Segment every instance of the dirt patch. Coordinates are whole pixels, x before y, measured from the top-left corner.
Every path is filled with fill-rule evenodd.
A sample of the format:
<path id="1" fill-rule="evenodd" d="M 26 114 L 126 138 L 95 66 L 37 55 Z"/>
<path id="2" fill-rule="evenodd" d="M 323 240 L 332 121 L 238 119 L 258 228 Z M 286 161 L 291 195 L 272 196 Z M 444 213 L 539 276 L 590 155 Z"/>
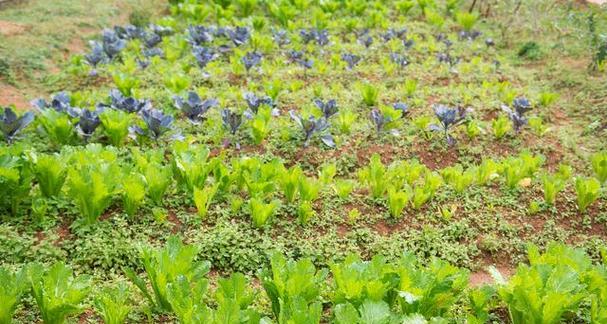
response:
<path id="1" fill-rule="evenodd" d="M 22 110 L 27 110 L 30 106 L 29 102 L 21 92 L 16 88 L 12 86 L 0 81 L 0 107 L 3 107 L 11 105 L 15 105 L 17 109 Z"/>
<path id="2" fill-rule="evenodd" d="M 494 284 L 494 279 L 490 273 L 486 270 L 487 269 L 471 273 L 469 281 L 471 286 L 478 287 L 487 284 Z M 503 265 L 493 265 L 502 276 L 507 279 L 514 273 L 514 269 L 510 267 Z"/>
<path id="3" fill-rule="evenodd" d="M 0 20 L 0 35 L 5 36 L 13 36 L 21 34 L 27 32 L 30 28 L 31 30 L 31 26 L 17 23 L 9 21 Z"/>

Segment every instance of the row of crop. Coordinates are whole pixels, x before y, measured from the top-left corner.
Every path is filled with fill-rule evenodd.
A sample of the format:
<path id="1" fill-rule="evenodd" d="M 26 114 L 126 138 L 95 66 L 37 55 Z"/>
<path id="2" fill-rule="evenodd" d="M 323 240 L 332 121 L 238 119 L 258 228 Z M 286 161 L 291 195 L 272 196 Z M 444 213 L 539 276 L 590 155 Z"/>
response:
<path id="1" fill-rule="evenodd" d="M 36 119 L 41 135 L 54 146 L 71 145 L 95 140 L 116 146 L 124 145 L 129 136 L 141 143 L 147 139 L 157 141 L 162 138 L 169 139 L 183 138 L 182 131 L 175 127 L 173 115 L 151 108 L 151 102 L 124 96 L 117 90 L 110 92 L 111 104 L 101 105 L 94 111 L 73 107 L 69 96 L 64 93 L 57 95 L 50 104 L 39 101 L 37 105 L 40 112 L 37 119 L 32 111 L 19 116 L 9 107 L 0 114 L 0 121 L 3 138 L 10 144 L 19 133 Z M 248 108 L 244 112 L 225 108 L 216 116 L 208 112 L 219 103 L 214 99 L 203 100 L 194 92 L 189 92 L 187 98 L 175 97 L 175 105 L 189 121 L 196 125 L 204 124 L 205 133 L 215 137 L 215 141 L 229 146 L 231 142 L 238 148 L 243 138 L 259 146 L 275 130 L 283 128 L 271 120 L 279 115 L 279 110 L 271 96 L 260 96 L 250 93 L 243 95 Z M 300 114 L 290 110 L 290 116 L 298 130 L 294 129 L 288 133 L 281 131 L 279 135 L 303 139 L 304 147 L 317 138 L 329 147 L 336 145 L 332 132 L 345 136 L 351 133 L 360 118 L 352 109 L 341 109 L 334 99 L 324 101 L 316 98 L 314 108 Z M 432 136 L 432 131 L 440 133 L 450 145 L 456 143 L 452 133 L 457 126 L 464 125 L 468 138 L 475 138 L 484 131 L 481 122 L 471 118 L 469 110 L 438 105 L 434 107 L 435 119 L 429 116 L 418 116 L 410 121 L 422 137 L 428 139 Z M 362 99 L 369 102 L 369 129 L 379 134 L 398 133 L 408 121 L 409 105 L 400 102 L 377 108 L 377 89 L 370 86 L 362 86 Z M 502 116 L 492 121 L 491 129 L 496 139 L 500 139 L 513 130 L 517 135 L 524 126 L 530 123 L 537 134 L 542 136 L 548 128 L 538 117 L 528 118 L 526 114 L 532 107 L 526 98 L 515 98 L 513 102 L 513 108 L 503 107 L 509 117 Z M 139 119 L 129 113 L 138 113 Z"/>
<path id="2" fill-rule="evenodd" d="M 283 203 L 295 206 L 299 220 L 304 224 L 316 213 L 312 204 L 324 194 L 327 198 L 332 190 L 336 196 L 346 200 L 355 189 L 367 189 L 371 198 L 388 205 L 392 217 L 399 218 L 408 204 L 416 211 L 433 198 L 441 187 L 447 187 L 459 196 L 472 186 L 485 186 L 491 183 L 501 183 L 509 189 L 515 189 L 525 183 L 540 182 L 547 205 L 553 205 L 557 196 L 566 186 L 572 177 L 572 169 L 564 164 L 554 173 L 540 170 L 544 157 L 525 153 L 498 161 L 486 159 L 479 164 L 465 169 L 458 165 L 435 171 L 416 161 L 396 161 L 386 167 L 376 154 L 367 165 L 358 170 L 358 179 L 337 178 L 338 166 L 332 162 L 319 168 L 317 176 L 306 174 L 298 165 L 288 168 L 277 159 L 265 162 L 256 157 L 235 158 L 225 162 L 223 155 L 213 157 L 205 146 L 176 142 L 169 154 L 161 150 L 150 150 L 143 152 L 135 148 L 122 154 L 117 149 L 89 143 L 85 148 L 66 147 L 62 153 L 43 154 L 30 150 L 21 153 L 16 146 L 12 152 L 0 153 L 0 208 L 10 210 L 15 216 L 19 211 L 20 202 L 27 201 L 31 203 L 29 210 L 34 217 L 43 218 L 47 210 L 47 199 L 68 199 L 76 206 L 83 222 L 91 225 L 117 200 L 121 200 L 124 211 L 134 217 L 147 200 L 154 206 L 162 206 L 164 197 L 171 191 L 184 194 L 196 207 L 200 216 L 205 217 L 212 204 L 228 202 L 233 213 L 247 211 L 256 227 L 262 227 L 275 215 Z M 592 155 L 591 164 L 595 177 L 576 177 L 574 181 L 578 208 L 582 212 L 600 197 L 602 184 L 607 180 L 607 151 Z"/>
<path id="3" fill-rule="evenodd" d="M 607 320 L 607 269 L 604 264 L 594 265 L 584 252 L 552 243 L 543 255 L 534 245 L 529 248 L 529 265 L 521 264 L 509 280 L 505 280 L 497 270 L 491 269 L 496 284 L 477 287 L 469 287 L 469 272 L 437 259 L 424 266 L 410 254 L 404 254 L 399 261 L 388 263 L 380 255 L 367 262 L 352 254 L 343 261 L 330 264 L 330 269 L 317 269 L 309 259 L 289 260 L 277 253 L 271 254 L 268 267 L 258 273 L 265 297 L 252 287 L 243 274 L 235 273 L 227 278 L 218 278 L 215 291 L 210 291 L 207 276 L 211 264 L 196 260 L 196 247 L 182 244 L 178 237 L 171 237 L 163 249 L 142 249 L 141 260 L 145 272 L 143 277 L 128 269 L 126 275 L 140 291 L 149 304 L 149 314 L 172 314 L 182 323 L 274 323 L 309 324 L 320 323 L 322 319 L 337 323 L 453 323 L 458 318 L 469 323 L 485 323 L 496 318 L 496 310 L 506 307 L 511 322 L 515 324 L 559 323 L 564 320 L 580 322 L 602 323 Z M 0 294 L 3 298 L 0 308 L 0 323 L 9 323 L 24 293 L 31 293 L 44 323 L 64 323 L 67 317 L 79 314 L 84 311 L 83 301 L 89 296 L 92 288 L 89 277 L 85 275 L 74 277 L 71 269 L 61 262 L 47 269 L 39 264 L 28 265 L 15 274 L 0 267 Z M 129 286 L 121 284 L 96 293 L 93 299 L 97 314 L 108 324 L 124 323 L 134 306 Z M 269 299 L 271 311 L 260 308 L 262 298 Z"/>

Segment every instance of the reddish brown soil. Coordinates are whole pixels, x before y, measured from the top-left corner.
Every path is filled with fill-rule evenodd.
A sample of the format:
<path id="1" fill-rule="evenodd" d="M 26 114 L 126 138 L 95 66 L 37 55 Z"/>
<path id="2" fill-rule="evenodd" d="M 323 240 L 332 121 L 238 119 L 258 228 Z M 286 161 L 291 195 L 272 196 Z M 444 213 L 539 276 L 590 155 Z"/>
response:
<path id="1" fill-rule="evenodd" d="M 16 108 L 20 110 L 24 110 L 29 109 L 30 105 L 24 94 L 16 88 L 0 80 L 0 107 L 5 107 L 14 104 Z"/>

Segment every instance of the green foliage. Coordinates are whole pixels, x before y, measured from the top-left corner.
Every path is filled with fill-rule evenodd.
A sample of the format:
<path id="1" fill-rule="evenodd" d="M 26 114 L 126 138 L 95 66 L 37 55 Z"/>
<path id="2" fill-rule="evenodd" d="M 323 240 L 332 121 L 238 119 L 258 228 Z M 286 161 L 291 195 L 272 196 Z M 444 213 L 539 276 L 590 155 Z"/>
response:
<path id="1" fill-rule="evenodd" d="M 441 174 L 443 178 L 448 185 L 451 185 L 457 194 L 461 194 L 474 182 L 475 178 L 475 170 L 471 168 L 464 171 L 460 164 L 452 167 L 448 167 L 442 170 Z"/>
<path id="2" fill-rule="evenodd" d="M 204 298 L 208 285 L 208 280 L 203 278 L 199 278 L 195 280 L 191 280 L 183 275 L 178 275 L 173 281 L 167 284 L 166 291 L 168 300 L 174 312 L 181 323 L 210 323 L 212 318 L 212 314 L 210 310 L 204 302 Z"/>
<path id="3" fill-rule="evenodd" d="M 169 186 L 172 182 L 172 177 L 173 173 L 171 167 L 163 164 L 164 158 L 163 152 L 159 150 L 149 150 L 143 155 L 137 148 L 132 150 L 137 170 L 144 176 L 147 194 L 155 205 L 160 205 L 165 194 Z"/>
<path id="4" fill-rule="evenodd" d="M 491 180 L 499 175 L 497 173 L 499 165 L 494 160 L 490 159 L 484 159 L 480 165 L 475 169 L 476 173 L 476 177 L 475 180 L 476 184 L 481 185 L 485 185 L 491 181 Z"/>
<path id="5" fill-rule="evenodd" d="M 104 134 L 107 138 L 110 144 L 114 146 L 118 147 L 123 145 L 129 133 L 129 129 L 128 129 L 132 119 L 130 114 L 120 110 L 112 109 L 106 109 L 99 117 L 102 125 Z"/>
<path id="6" fill-rule="evenodd" d="M 589 178 L 579 177 L 575 179 L 575 186 L 577 197 L 577 205 L 580 212 L 585 212 L 588 206 L 590 206 L 599 197 L 601 186 L 598 180 L 594 178 Z"/>
<path id="7" fill-rule="evenodd" d="M 333 188 L 338 197 L 342 198 L 343 199 L 349 196 L 353 190 L 356 184 L 355 181 L 350 180 L 338 179 L 333 183 Z"/>
<path id="8" fill-rule="evenodd" d="M 363 83 L 360 87 L 360 92 L 362 100 L 365 105 L 369 107 L 375 106 L 378 103 L 379 89 L 368 83 Z"/>
<path id="9" fill-rule="evenodd" d="M 385 258 L 376 255 L 371 261 L 362 261 L 357 255 L 350 255 L 342 263 L 334 263 L 330 265 L 331 272 L 335 283 L 335 289 L 333 299 L 335 304 L 349 303 L 359 308 L 364 302 L 368 300 L 376 302 L 381 301 L 389 301 L 395 297 L 390 294 L 390 290 L 396 288 L 397 282 L 391 274 L 392 270 L 386 263 Z"/>
<path id="10" fill-rule="evenodd" d="M 287 170 L 285 169 L 282 175 L 279 179 L 279 181 L 287 202 L 292 204 L 296 199 L 299 188 L 300 177 L 303 177 L 303 173 L 300 167 L 294 166 Z"/>
<path id="11" fill-rule="evenodd" d="M 198 211 L 198 215 L 202 218 L 205 218 L 211 203 L 216 193 L 219 186 L 217 183 L 213 185 L 207 186 L 201 189 L 194 187 L 193 199 L 195 204 Z"/>
<path id="12" fill-rule="evenodd" d="M 20 204 L 29 194 L 31 187 L 32 174 L 26 166 L 25 162 L 21 157 L 14 156 L 7 151 L 0 153 L 0 210 L 6 211 L 15 216 L 18 212 Z"/>
<path id="13" fill-rule="evenodd" d="M 123 204 L 125 212 L 130 216 L 134 216 L 137 210 L 143 203 L 146 195 L 145 178 L 141 174 L 137 173 L 133 173 L 125 177 L 125 178 L 122 182 L 122 191 Z"/>
<path id="14" fill-rule="evenodd" d="M 126 271 L 127 275 L 142 292 L 152 306 L 162 311 L 170 311 L 173 309 L 171 304 L 168 299 L 167 289 L 178 280 L 190 282 L 197 282 L 203 279 L 210 269 L 210 263 L 195 261 L 198 250 L 195 246 L 189 245 L 184 245 L 178 237 L 174 236 L 169 238 L 165 247 L 160 249 L 143 248 L 141 252 L 141 259 L 146 273 L 152 288 L 153 298 L 148 290 L 146 282 L 130 269 Z M 178 279 L 181 277 L 185 279 Z"/>
<path id="15" fill-rule="evenodd" d="M 361 183 L 368 186 L 371 194 L 373 198 L 382 198 L 387 189 L 389 184 L 389 180 L 387 176 L 387 171 L 380 158 L 379 154 L 374 154 L 371 158 L 369 164 L 365 167 L 360 169 L 358 175 Z"/>
<path id="16" fill-rule="evenodd" d="M 43 109 L 37 119 L 41 126 L 45 134 L 54 145 L 66 145 L 75 143 L 77 137 L 76 136 L 75 128 L 68 114 L 51 109 Z"/>
<path id="17" fill-rule="evenodd" d="M 561 245 L 551 245 L 544 255 L 540 255 L 536 246 L 529 247 L 529 257 L 530 265 L 520 265 L 507 284 L 499 288 L 498 292 L 501 299 L 508 307 L 510 318 L 513 324 L 526 323 L 534 324 L 547 323 L 560 323 L 566 314 L 573 314 L 584 298 L 584 285 L 581 278 L 582 270 L 590 264 L 589 260 L 578 251 L 574 251 Z"/>
<path id="18" fill-rule="evenodd" d="M 133 96 L 133 90 L 140 85 L 140 78 L 124 73 L 115 73 L 112 77 L 117 89 L 125 96 Z"/>
<path id="19" fill-rule="evenodd" d="M 127 286 L 123 282 L 114 288 L 106 288 L 94 299 L 94 304 L 97 311 L 106 324 L 120 324 L 125 323 L 128 315 L 132 308 L 129 304 L 130 300 L 130 292 Z"/>
<path id="20" fill-rule="evenodd" d="M 546 92 L 541 92 L 538 97 L 538 102 L 539 106 L 544 107 L 548 107 L 555 103 L 559 98 L 560 97 L 558 93 Z"/>
<path id="21" fill-rule="evenodd" d="M 508 118 L 504 116 L 500 116 L 492 121 L 492 125 L 493 133 L 496 139 L 501 139 L 512 129 L 512 125 Z"/>
<path id="22" fill-rule="evenodd" d="M 82 217 L 85 224 L 93 224 L 97 219 L 112 202 L 113 197 L 118 188 L 118 178 L 121 173 L 119 165 L 114 163 L 115 155 L 109 160 L 93 160 L 79 160 L 73 169 L 69 170 L 66 184 L 69 195 L 78 209 Z M 88 159 L 85 156 L 80 158 Z"/>
<path id="23" fill-rule="evenodd" d="M 571 167 L 562 164 L 558 173 L 552 175 L 548 174 L 544 174 L 541 179 L 544 193 L 544 198 L 546 203 L 550 205 L 554 204 L 556 197 L 556 195 L 564 189 L 567 182 L 571 176 Z"/>
<path id="24" fill-rule="evenodd" d="M 193 148 L 180 152 L 174 152 L 174 164 L 178 182 L 192 193 L 195 188 L 204 188 L 208 176 L 211 171 L 211 166 L 208 161 L 209 151 L 206 147 L 198 147 L 200 148 L 193 147 Z"/>
<path id="25" fill-rule="evenodd" d="M 421 266 L 412 254 L 407 254 L 401 258 L 395 270 L 399 277 L 398 290 L 398 302 L 403 314 L 420 314 L 426 317 L 433 317 L 445 315 L 449 309 L 453 306 L 468 285 L 469 279 L 468 271 L 457 268 L 442 260 L 433 259 L 427 267 Z"/>
<path id="26" fill-rule="evenodd" d="M 530 60 L 536 60 L 540 59 L 543 54 L 539 44 L 533 41 L 530 41 L 525 43 L 519 48 L 518 55 L 519 57 L 524 58 Z"/>
<path id="27" fill-rule="evenodd" d="M 44 323 L 53 324 L 65 323 L 67 316 L 78 314 L 84 310 L 81 303 L 87 296 L 90 290 L 89 277 L 84 275 L 79 276 L 74 278 L 71 269 L 62 263 L 56 263 L 46 271 L 42 265 L 38 264 L 32 264 L 27 269 L 27 274 L 32 290 L 32 294 L 38 307 Z"/>
<path id="28" fill-rule="evenodd" d="M 273 216 L 276 210 L 279 206 L 279 201 L 275 200 L 269 203 L 264 203 L 263 199 L 254 197 L 249 200 L 249 207 L 252 220 L 254 227 L 260 228 L 267 224 L 272 216 Z"/>
<path id="29" fill-rule="evenodd" d="M 43 196 L 48 198 L 53 197 L 57 197 L 60 193 L 67 176 L 67 166 L 63 161 L 66 157 L 56 154 L 51 155 L 31 153 L 30 158 L 35 178 L 38 183 L 41 192 Z"/>
<path id="30" fill-rule="evenodd" d="M 258 112 L 250 122 L 250 127 L 251 137 L 253 140 L 254 144 L 258 145 L 262 143 L 266 137 L 270 134 L 271 130 L 270 124 L 271 116 L 271 109 L 268 107 L 260 107 Z"/>
<path id="31" fill-rule="evenodd" d="M 392 188 L 388 189 L 388 203 L 390 214 L 395 218 L 400 218 L 402 212 L 411 199 L 413 195 L 411 190 L 408 186 L 406 190 L 402 191 Z"/>
<path id="32" fill-rule="evenodd" d="M 192 81 L 189 77 L 183 74 L 171 74 L 164 78 L 164 83 L 165 87 L 173 93 L 178 94 L 184 91 L 189 88 L 190 88 Z"/>
<path id="33" fill-rule="evenodd" d="M 327 274 L 326 270 L 317 271 L 311 261 L 307 259 L 302 259 L 297 261 L 287 260 L 280 253 L 274 253 L 271 257 L 270 261 L 271 265 L 270 269 L 265 269 L 260 275 L 263 287 L 271 302 L 272 310 L 278 323 L 301 323 L 306 324 L 319 323 L 321 318 L 322 308 L 320 300 L 320 287 L 324 284 Z"/>
<path id="34" fill-rule="evenodd" d="M 543 164 L 544 158 L 539 155 L 535 156 L 527 152 L 523 152 L 517 157 L 511 157 L 504 160 L 501 165 L 500 173 L 505 179 L 508 188 L 513 189 L 517 187 L 520 181 L 527 177 L 532 177 L 542 164 Z"/>
<path id="35" fill-rule="evenodd" d="M 463 30 L 469 32 L 472 30 L 478 19 L 478 14 L 466 11 L 461 11 L 457 13 L 455 18 L 457 22 Z"/>
<path id="36" fill-rule="evenodd" d="M 388 324 L 405 323 L 417 323 L 417 320 L 410 321 L 392 312 L 389 305 L 383 301 L 378 301 L 367 300 L 357 309 L 351 303 L 340 304 L 335 307 L 335 321 L 339 324 L 375 324 L 384 323 Z M 420 322 L 425 323 L 423 317 Z"/>
<path id="37" fill-rule="evenodd" d="M 601 151 L 603 152 L 598 152 L 591 157 L 591 165 L 596 177 L 602 185 L 604 183 L 607 181 L 607 151 Z"/>
<path id="38" fill-rule="evenodd" d="M 4 268 L 0 267 L 0 299 L 3 303 L 0 303 L 0 323 L 11 323 L 15 309 L 20 301 L 21 297 L 28 287 L 28 282 L 26 277 L 26 273 L 24 269 L 14 273 Z"/>

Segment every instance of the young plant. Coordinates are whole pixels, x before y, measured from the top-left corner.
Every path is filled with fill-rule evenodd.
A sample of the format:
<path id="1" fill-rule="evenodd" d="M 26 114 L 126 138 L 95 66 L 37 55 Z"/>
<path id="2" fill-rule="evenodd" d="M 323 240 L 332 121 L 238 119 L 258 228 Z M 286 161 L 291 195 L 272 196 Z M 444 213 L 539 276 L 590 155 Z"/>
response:
<path id="1" fill-rule="evenodd" d="M 333 184 L 333 189 L 338 197 L 344 199 L 350 195 L 353 190 L 355 186 L 355 181 L 344 179 L 337 179 Z"/>
<path id="2" fill-rule="evenodd" d="M 143 203 L 146 195 L 145 177 L 138 173 L 133 173 L 127 176 L 126 176 L 122 183 L 122 195 L 124 210 L 128 216 L 133 217 L 136 213 L 136 212 Z"/>
<path id="3" fill-rule="evenodd" d="M 69 115 L 68 114 L 51 109 L 45 109 L 40 112 L 40 117 L 38 119 L 45 133 L 53 144 L 58 145 L 65 145 L 74 143 L 76 138 L 75 128 Z"/>
<path id="4" fill-rule="evenodd" d="M 334 117 L 332 122 L 337 129 L 341 134 L 351 134 L 352 130 L 352 126 L 355 124 L 357 117 L 356 113 L 349 109 L 341 109 L 338 114 Z"/>
<path id="5" fill-rule="evenodd" d="M 110 144 L 117 147 L 122 146 L 126 139 L 129 133 L 129 128 L 131 121 L 131 115 L 128 113 L 121 110 L 107 109 L 101 114 L 99 116 L 104 132 L 104 134 L 107 138 Z"/>
<path id="6" fill-rule="evenodd" d="M 437 259 L 432 259 L 428 266 L 422 266 L 412 254 L 405 254 L 398 263 L 395 270 L 399 277 L 397 302 L 400 306 L 402 314 L 420 314 L 427 318 L 434 317 L 444 316 L 462 296 L 464 290 L 468 287 L 469 279 L 469 271 L 458 268 L 444 261 Z"/>
<path id="7" fill-rule="evenodd" d="M 171 130 L 171 125 L 173 121 L 173 117 L 167 114 L 165 114 L 161 111 L 156 109 L 147 109 L 142 111 L 141 116 L 146 125 L 146 129 L 143 129 L 138 126 L 133 126 L 132 128 L 134 132 L 140 135 L 145 135 L 157 141 L 162 135 Z"/>
<path id="8" fill-rule="evenodd" d="M 477 14 L 465 11 L 461 11 L 456 14 L 456 21 L 465 32 L 470 33 L 472 30 L 478 19 L 478 15 Z"/>
<path id="9" fill-rule="evenodd" d="M 549 205 L 554 205 L 556 195 L 564 189 L 566 184 L 570 177 L 571 173 L 571 168 L 567 166 L 562 165 L 559 172 L 555 174 L 544 174 L 542 177 L 542 182 L 545 202 Z"/>
<path id="10" fill-rule="evenodd" d="M 289 113 L 292 120 L 303 130 L 304 134 L 304 147 L 307 147 L 314 134 L 319 134 L 319 137 L 324 144 L 329 147 L 333 148 L 335 145 L 332 135 L 326 131 L 330 125 L 328 121 L 323 117 L 317 119 L 317 118 L 311 115 L 307 119 L 302 117 L 291 110 Z"/>
<path id="11" fill-rule="evenodd" d="M 22 158 L 12 155 L 9 150 L 0 151 L 0 210 L 6 213 L 14 216 L 18 213 L 21 202 L 28 197 L 31 189 L 32 174 L 31 169 L 27 167 Z"/>
<path id="12" fill-rule="evenodd" d="M 449 130 L 461 124 L 465 121 L 470 111 L 461 107 L 453 108 L 442 105 L 435 105 L 434 110 L 435 114 L 440 123 L 438 124 L 432 124 L 429 126 L 431 131 L 438 131 L 443 132 L 446 142 L 450 145 L 455 144 L 455 139 L 449 134 Z"/>
<path id="13" fill-rule="evenodd" d="M 518 134 L 524 125 L 528 125 L 528 118 L 524 115 L 533 108 L 532 107 L 528 99 L 524 97 L 519 97 L 513 100 L 513 109 L 507 106 L 502 106 L 502 110 L 506 112 L 511 120 L 516 133 Z"/>
<path id="14" fill-rule="evenodd" d="M 401 118 L 403 115 L 403 111 L 394 107 L 387 106 L 383 106 L 379 109 L 373 109 L 370 114 L 370 118 L 375 127 L 378 134 L 385 131 L 390 131 L 396 134 L 397 132 L 396 128 L 400 125 Z"/>
<path id="15" fill-rule="evenodd" d="M 594 178 L 587 178 L 579 177 L 575 179 L 575 186 L 577 197 L 577 202 L 578 208 L 583 214 L 589 206 L 599 197 L 601 185 L 600 185 L 599 181 Z"/>
<path id="16" fill-rule="evenodd" d="M 130 292 L 127 286 L 123 282 L 114 288 L 106 288 L 95 298 L 94 303 L 96 310 L 106 324 L 121 324 L 125 323 L 128 315 L 131 310 L 130 300 Z"/>
<path id="17" fill-rule="evenodd" d="M 206 185 L 206 181 L 211 171 L 211 166 L 208 159 L 210 152 L 206 147 L 195 147 L 194 148 L 181 152 L 175 152 L 174 157 L 174 166 L 177 176 L 178 182 L 188 190 L 188 191 L 193 192 L 195 188 L 204 188 Z"/>
<path id="18" fill-rule="evenodd" d="M 180 93 L 184 91 L 190 87 L 192 82 L 191 78 L 183 74 L 172 74 L 168 76 L 164 79 L 164 83 L 165 87 L 173 93 L 176 94 Z"/>
<path id="19" fill-rule="evenodd" d="M 492 127 L 493 133 L 496 139 L 502 139 L 512 128 L 511 124 L 506 117 L 502 116 L 500 116 L 492 121 Z"/>
<path id="20" fill-rule="evenodd" d="M 194 202 L 198 211 L 198 215 L 202 218 L 205 218 L 213 198 L 217 192 L 219 185 L 215 183 L 214 185 L 204 187 L 204 188 L 200 189 L 197 187 L 194 188 L 193 197 Z"/>
<path id="21" fill-rule="evenodd" d="M 204 117 L 208 110 L 213 107 L 218 105 L 218 101 L 215 99 L 207 99 L 203 101 L 197 93 L 193 91 L 190 91 L 187 98 L 183 98 L 179 96 L 173 96 L 174 104 L 183 114 L 190 122 L 196 125 L 200 123 L 206 117 Z"/>
<path id="22" fill-rule="evenodd" d="M 333 299 L 334 304 L 350 304 L 357 308 L 364 304 L 366 300 L 377 301 L 385 301 L 392 299 L 389 295 L 391 290 L 396 288 L 396 282 L 391 280 L 392 277 L 390 271 L 390 265 L 386 264 L 385 258 L 379 255 L 375 256 L 369 261 L 364 261 L 357 255 L 352 254 L 347 256 L 343 262 L 337 263 L 332 263 L 329 265 L 335 284 Z"/>
<path id="23" fill-rule="evenodd" d="M 461 194 L 473 183 L 475 178 L 474 169 L 470 168 L 464 171 L 460 164 L 456 166 L 446 168 L 441 171 L 441 175 L 447 184 L 451 185 L 457 194 Z"/>
<path id="24" fill-rule="evenodd" d="M 301 259 L 297 261 L 287 260 L 280 253 L 274 253 L 270 259 L 271 268 L 263 270 L 260 275 L 263 287 L 271 302 L 272 312 L 279 323 L 303 323 L 316 324 L 320 322 L 322 310 L 322 305 L 320 301 L 320 287 L 324 286 L 327 275 L 326 270 L 317 271 L 312 262 L 308 259 Z"/>
<path id="25" fill-rule="evenodd" d="M 490 159 L 484 159 L 480 165 L 475 169 L 476 172 L 475 183 L 479 185 L 483 186 L 490 182 L 493 179 L 498 176 L 498 169 L 499 165 L 494 160 Z"/>
<path id="26" fill-rule="evenodd" d="M 39 310 L 44 323 L 55 324 L 65 323 L 67 317 L 81 313 L 84 309 L 80 303 L 87 297 L 90 290 L 89 276 L 83 275 L 74 278 L 72 270 L 64 264 L 59 262 L 51 266 L 47 272 L 41 264 L 32 264 L 27 269 L 28 278 L 32 289 L 31 291 Z"/>
<path id="27" fill-rule="evenodd" d="M 268 223 L 270 219 L 274 214 L 279 205 L 279 201 L 273 201 L 269 203 L 264 203 L 263 198 L 254 197 L 250 199 L 249 204 L 250 211 L 253 224 L 257 228 L 261 228 Z"/>
<path id="28" fill-rule="evenodd" d="M 578 271 L 578 266 L 583 266 L 581 262 L 588 262 L 584 256 L 562 246 L 550 245 L 545 255 L 540 255 L 537 247 L 533 246 L 529 247 L 529 255 L 530 265 L 520 265 L 515 273 L 506 284 L 499 286 L 498 291 L 500 298 L 508 308 L 510 320 L 512 324 L 535 323 L 559 323 L 575 313 L 586 296 L 585 287 L 581 277 L 584 272 Z"/>
<path id="29" fill-rule="evenodd" d="M 372 107 L 376 105 L 378 101 L 379 89 L 368 83 L 365 83 L 361 85 L 360 92 L 362 99 L 363 103 L 368 107 Z"/>
<path id="30" fill-rule="evenodd" d="M 279 178 L 279 182 L 286 199 L 287 203 L 293 203 L 296 199 L 299 188 L 300 178 L 303 177 L 303 173 L 300 167 L 295 166 L 290 169 L 285 169 L 282 174 Z"/>
<path id="31" fill-rule="evenodd" d="M 33 173 L 43 196 L 47 198 L 56 197 L 59 195 L 67 177 L 67 165 L 62 161 L 66 158 L 64 156 L 56 154 L 51 155 L 30 153 L 30 158 L 32 165 Z"/>
<path id="32" fill-rule="evenodd" d="M 389 177 L 387 176 L 387 172 L 386 168 L 381 161 L 379 154 L 374 154 L 371 158 L 368 166 L 361 169 L 358 174 L 361 183 L 365 184 L 369 187 L 372 197 L 376 199 L 381 198 L 384 194 L 388 188 L 390 181 Z"/>
<path id="33" fill-rule="evenodd" d="M 34 113 L 30 111 L 18 116 L 11 107 L 4 108 L 4 112 L 0 112 L 0 131 L 3 135 L 3 139 L 8 143 L 11 144 L 20 131 L 28 126 L 34 119 Z"/>
<path id="34" fill-rule="evenodd" d="M 153 297 L 149 291 L 146 282 L 132 270 L 127 269 L 126 274 L 142 292 L 152 306 L 162 311 L 170 311 L 173 309 L 171 304 L 168 299 L 168 292 L 170 285 L 176 283 L 179 278 L 185 278 L 188 282 L 195 283 L 204 279 L 210 268 L 209 262 L 201 262 L 195 261 L 199 250 L 194 245 L 184 245 L 179 238 L 175 236 L 171 236 L 168 240 L 165 247 L 154 250 L 147 248 L 142 249 L 141 253 L 141 257 L 144 268 L 152 288 Z"/>
<path id="35" fill-rule="evenodd" d="M 603 151 L 595 154 L 591 157 L 591 161 L 592 169 L 595 173 L 595 177 L 598 179 L 601 184 L 605 183 L 607 180 L 607 151 Z"/>
<path id="36" fill-rule="evenodd" d="M 28 281 L 26 275 L 26 271 L 23 269 L 14 273 L 4 268 L 0 267 L 0 299 L 3 303 L 0 303 L 0 323 L 11 323 L 14 312 L 21 299 L 22 295 L 28 288 Z"/>
<path id="37" fill-rule="evenodd" d="M 402 191 L 392 188 L 388 189 L 388 203 L 390 214 L 395 218 L 400 218 L 403 210 L 412 198 L 413 194 L 409 187 L 406 187 L 407 190 Z"/>
<path id="38" fill-rule="evenodd" d="M 319 99 L 314 99 L 314 103 L 322 113 L 323 117 L 328 120 L 330 117 L 338 113 L 339 109 L 336 100 L 332 99 L 325 102 Z"/>
<path id="39" fill-rule="evenodd" d="M 257 145 L 261 144 L 271 131 L 270 123 L 271 119 L 271 112 L 269 107 L 262 107 L 252 118 L 250 122 L 250 133 L 254 143 Z"/>
<path id="40" fill-rule="evenodd" d="M 507 187 L 514 190 L 524 178 L 533 176 L 542 164 L 544 160 L 542 156 L 534 156 L 526 152 L 517 157 L 511 157 L 503 161 L 501 167 L 500 174 L 504 176 Z"/>

